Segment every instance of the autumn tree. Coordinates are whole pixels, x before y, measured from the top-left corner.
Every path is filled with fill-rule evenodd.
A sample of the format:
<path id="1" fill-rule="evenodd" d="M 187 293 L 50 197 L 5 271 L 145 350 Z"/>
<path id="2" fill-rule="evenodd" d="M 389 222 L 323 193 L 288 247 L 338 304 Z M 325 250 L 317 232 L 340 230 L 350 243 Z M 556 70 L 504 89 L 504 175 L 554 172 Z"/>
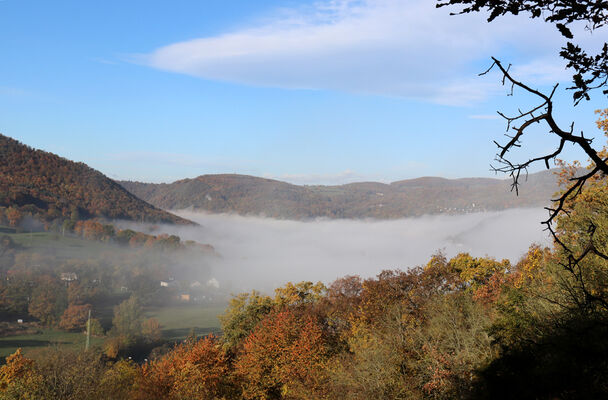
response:
<path id="1" fill-rule="evenodd" d="M 37 287 L 33 290 L 31 300 L 28 306 L 28 311 L 30 315 L 39 319 L 44 325 L 51 326 L 58 322 L 60 317 L 67 305 L 67 298 L 65 288 L 56 280 L 48 276 L 44 276 L 38 280 Z"/>
<path id="2" fill-rule="evenodd" d="M 135 393 L 137 389 L 136 384 L 138 382 L 140 374 L 140 368 L 131 360 L 126 360 L 122 359 L 112 364 L 104 372 L 100 381 L 100 385 L 99 398 L 111 400 L 118 400 L 131 399 L 135 398 Z"/>
<path id="3" fill-rule="evenodd" d="M 257 325 L 272 309 L 274 304 L 271 298 L 253 290 L 251 293 L 244 293 L 233 297 L 230 301 L 228 306 L 223 314 L 219 316 L 222 328 L 224 344 L 231 348 L 235 348 L 242 343 L 243 339 L 248 336 Z"/>
<path id="4" fill-rule="evenodd" d="M 10 226 L 14 227 L 18 225 L 22 218 L 22 214 L 17 208 L 13 207 L 8 207 L 5 212 L 5 214 Z"/>
<path id="5" fill-rule="evenodd" d="M 194 342 L 189 341 L 176 347 L 168 354 L 156 360 L 142 366 L 140 380 L 137 385 L 138 390 L 134 396 L 135 399 L 157 400 L 198 399 L 219 399 L 235 393 L 230 381 L 230 367 L 228 358 L 217 338 L 213 336 L 209 336 Z"/>
<path id="6" fill-rule="evenodd" d="M 29 378 L 33 378 L 34 373 L 33 368 L 33 360 L 24 357 L 20 348 L 15 352 L 7 357 L 4 365 L 0 369 L 0 393 L 5 394 L 9 391 L 13 391 L 17 387 L 21 386 L 21 381 Z"/>
<path id="7" fill-rule="evenodd" d="M 415 366 L 415 371 L 421 385 L 422 393 L 432 398 L 440 399 L 467 398 L 474 392 L 478 370 L 488 365 L 496 357 L 497 351 L 492 345 L 492 337 L 487 333 L 491 322 L 490 313 L 481 305 L 475 302 L 471 292 L 466 292 L 447 294 L 435 297 L 425 307 L 425 323 L 418 328 L 415 335 L 420 357 Z"/>
<path id="8" fill-rule="evenodd" d="M 142 322 L 141 328 L 141 333 L 145 340 L 152 343 L 158 343 L 162 338 L 161 326 L 159 322 L 156 318 L 150 318 Z"/>
<path id="9" fill-rule="evenodd" d="M 82 331 L 84 328 L 88 319 L 89 313 L 91 309 L 91 305 L 87 304 L 83 305 L 76 305 L 72 304 L 66 308 L 59 322 L 59 327 L 67 331 Z"/>
<path id="10" fill-rule="evenodd" d="M 243 349 L 236 360 L 235 371 L 243 379 L 243 398 L 248 399 L 278 399 L 282 398 L 299 399 L 320 398 L 324 396 L 325 383 L 327 379 L 326 363 L 328 354 L 322 328 L 317 320 L 307 315 L 299 317 L 292 311 L 286 310 L 273 312 L 264 319 L 244 341 Z"/>
<path id="11" fill-rule="evenodd" d="M 291 282 L 289 282 L 282 287 L 275 289 L 275 295 L 274 302 L 278 307 L 289 306 L 298 306 L 313 303 L 321 299 L 325 294 L 326 288 L 324 284 L 320 282 L 315 283 L 307 281 L 303 281 L 295 284 Z"/>
<path id="12" fill-rule="evenodd" d="M 65 400 L 77 400 L 97 399 L 103 391 L 100 385 L 105 366 L 99 353 L 76 351 L 58 348 L 49 348 L 38 354 L 34 367 L 35 374 L 40 377 L 37 383 L 24 385 L 23 391 L 18 398 L 31 398 Z"/>
<path id="13" fill-rule="evenodd" d="M 143 311 L 141 306 L 136 297 L 132 296 L 130 298 L 124 301 L 114 308 L 114 316 L 112 320 L 113 328 L 115 334 L 130 337 L 138 335 L 141 333 L 142 322 L 143 318 Z"/>
<path id="14" fill-rule="evenodd" d="M 550 215 L 543 223 L 556 241 L 567 254 L 568 261 L 565 266 L 567 270 L 580 271 L 586 256 L 600 253 L 599 246 L 579 255 L 563 241 L 555 227 L 557 221 L 563 225 L 563 214 L 567 216 L 568 203 L 581 194 L 584 188 L 590 181 L 608 174 L 608 153 L 594 145 L 593 138 L 583 132 L 577 133 L 573 122 L 568 126 L 561 126 L 555 113 L 554 97 L 558 84 L 546 92 L 532 87 L 514 76 L 509 66 L 492 56 L 492 65 L 483 75 L 496 67 L 502 77 L 502 82 L 511 88 L 511 94 L 515 88 L 534 97 L 539 103 L 510 115 L 499 112 L 507 124 L 507 138 L 503 144 L 496 142 L 498 149 L 494 171 L 508 173 L 513 179 L 512 187 L 517 192 L 521 177 L 526 174 L 529 167 L 540 164 L 549 169 L 552 163 L 556 163 L 566 145 L 573 145 L 584 152 L 591 162 L 586 172 L 575 171 L 566 182 L 565 188 L 547 209 Z M 459 14 L 489 12 L 488 22 L 507 14 L 528 16 L 533 19 L 542 18 L 546 22 L 554 25 L 564 37 L 570 40 L 561 48 L 560 55 L 573 73 L 571 88 L 575 107 L 581 100 L 590 100 L 592 93 L 600 89 L 604 95 L 608 95 L 608 43 L 604 43 L 600 50 L 594 54 L 573 43 L 574 37 L 582 32 L 604 31 L 608 18 L 608 4 L 604 1 L 520 0 L 437 0 L 437 7 L 449 6 Z M 532 127 L 540 123 L 558 142 L 551 150 L 522 162 L 513 161 L 513 152 L 522 145 L 524 138 L 529 137 Z M 569 29 L 576 24 L 585 26 L 585 30 Z M 590 224 L 584 230 L 594 231 L 594 225 Z M 602 253 L 600 257 L 608 258 L 608 253 Z"/>

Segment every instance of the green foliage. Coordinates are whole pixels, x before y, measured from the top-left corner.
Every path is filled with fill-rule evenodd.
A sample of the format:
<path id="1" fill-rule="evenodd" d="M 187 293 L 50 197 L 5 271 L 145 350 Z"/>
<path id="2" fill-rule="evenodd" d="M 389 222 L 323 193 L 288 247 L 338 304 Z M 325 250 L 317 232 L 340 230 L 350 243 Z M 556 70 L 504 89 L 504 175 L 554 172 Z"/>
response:
<path id="1" fill-rule="evenodd" d="M 243 293 L 232 298 L 224 314 L 219 317 L 222 329 L 224 342 L 230 348 L 237 347 L 242 341 L 255 327 L 273 308 L 273 301 L 270 297 L 262 295 L 255 290 L 250 293 Z"/>
<path id="2" fill-rule="evenodd" d="M 113 327 L 112 329 L 113 333 L 121 336 L 132 337 L 139 335 L 141 331 L 143 319 L 143 310 L 139 302 L 136 297 L 132 296 L 114 308 L 114 316 L 112 320 Z"/>
<path id="3" fill-rule="evenodd" d="M 21 315 L 25 315 L 28 309 L 28 305 L 31 297 L 33 288 L 29 279 L 25 276 L 15 274 L 2 283 L 0 287 L 0 303 L 3 311 L 10 313 Z"/>

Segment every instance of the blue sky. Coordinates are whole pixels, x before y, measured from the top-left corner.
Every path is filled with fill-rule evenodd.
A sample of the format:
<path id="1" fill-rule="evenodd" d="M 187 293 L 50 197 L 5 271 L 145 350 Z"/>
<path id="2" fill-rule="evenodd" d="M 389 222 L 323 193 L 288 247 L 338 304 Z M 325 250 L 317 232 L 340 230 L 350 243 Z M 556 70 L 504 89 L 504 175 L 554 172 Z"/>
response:
<path id="1" fill-rule="evenodd" d="M 496 150 L 492 142 L 504 134 L 504 123 L 495 117 L 496 110 L 513 111 L 529 100 L 524 96 L 506 97 L 496 74 L 480 78 L 475 75 L 488 66 L 492 55 L 514 64 L 514 73 L 543 90 L 556 80 L 567 84 L 569 75 L 556 55 L 562 40 L 553 28 L 519 17 L 486 24 L 482 15 L 450 17 L 447 9 L 435 10 L 430 0 L 241 1 L 237 0 L 172 1 L 61 1 L 1 0 L 0 11 L 0 132 L 28 144 L 93 166 L 113 178 L 163 182 L 210 173 L 243 173 L 303 183 L 340 183 L 364 180 L 390 181 L 428 175 L 451 177 L 490 176 L 489 165 Z M 600 100 L 571 108 L 570 93 L 560 93 L 557 98 L 563 123 L 573 121 L 590 136 L 596 135 L 594 109 L 606 106 Z M 531 150 L 547 150 L 553 142 L 540 130 L 527 141 Z M 600 43 L 599 37 L 582 34 L 590 48 Z M 567 158 L 582 158 L 580 154 L 568 151 Z"/>

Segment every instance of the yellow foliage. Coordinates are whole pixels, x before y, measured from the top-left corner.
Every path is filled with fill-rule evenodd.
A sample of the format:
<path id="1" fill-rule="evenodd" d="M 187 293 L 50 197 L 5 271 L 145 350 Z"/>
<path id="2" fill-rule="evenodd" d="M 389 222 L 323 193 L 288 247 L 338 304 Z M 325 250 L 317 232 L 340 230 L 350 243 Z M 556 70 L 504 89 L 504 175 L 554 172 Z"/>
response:
<path id="1" fill-rule="evenodd" d="M 19 347 L 16 352 L 6 358 L 6 364 L 0 368 L 0 391 L 4 391 L 17 380 L 25 377 L 31 373 L 33 365 L 33 361 L 27 358 L 22 355 L 22 351 Z"/>
<path id="2" fill-rule="evenodd" d="M 314 302 L 322 298 L 326 292 L 326 288 L 324 284 L 320 282 L 314 283 L 308 281 L 305 281 L 294 284 L 290 281 L 284 286 L 275 290 L 275 304 L 280 307 L 284 306 L 288 306 Z"/>

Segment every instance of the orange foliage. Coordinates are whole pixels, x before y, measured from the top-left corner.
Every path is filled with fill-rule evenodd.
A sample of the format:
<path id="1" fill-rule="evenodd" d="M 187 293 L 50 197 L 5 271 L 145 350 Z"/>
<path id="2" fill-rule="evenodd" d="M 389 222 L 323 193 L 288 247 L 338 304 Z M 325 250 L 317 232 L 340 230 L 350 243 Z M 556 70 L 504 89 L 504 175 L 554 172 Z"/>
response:
<path id="1" fill-rule="evenodd" d="M 264 399 L 281 398 L 306 399 L 323 397 L 323 384 L 326 378 L 325 365 L 327 358 L 327 349 L 320 324 L 309 315 L 300 317 L 291 311 L 286 310 L 269 314 L 246 339 L 242 351 L 235 364 L 235 373 L 243 380 L 243 397 L 247 399 Z"/>
<path id="2" fill-rule="evenodd" d="M 88 318 L 88 313 L 91 307 L 89 304 L 81 305 L 76 305 L 72 304 L 66 309 L 61 317 L 59 324 L 60 328 L 69 331 L 75 331 L 84 329 L 86 323 Z"/>
<path id="3" fill-rule="evenodd" d="M 174 350 L 160 359 L 146 364 L 142 367 L 140 381 L 137 387 L 136 399 L 206 399 L 221 398 L 229 390 L 227 382 L 229 369 L 228 358 L 218 340 L 213 336 L 208 336 L 194 343 L 190 342 L 177 346 Z"/>
<path id="4" fill-rule="evenodd" d="M 6 364 L 0 367 L 0 392 L 6 390 L 6 388 L 17 380 L 24 378 L 32 373 L 33 361 L 23 356 L 20 347 L 14 354 L 10 355 L 6 358 Z"/>

